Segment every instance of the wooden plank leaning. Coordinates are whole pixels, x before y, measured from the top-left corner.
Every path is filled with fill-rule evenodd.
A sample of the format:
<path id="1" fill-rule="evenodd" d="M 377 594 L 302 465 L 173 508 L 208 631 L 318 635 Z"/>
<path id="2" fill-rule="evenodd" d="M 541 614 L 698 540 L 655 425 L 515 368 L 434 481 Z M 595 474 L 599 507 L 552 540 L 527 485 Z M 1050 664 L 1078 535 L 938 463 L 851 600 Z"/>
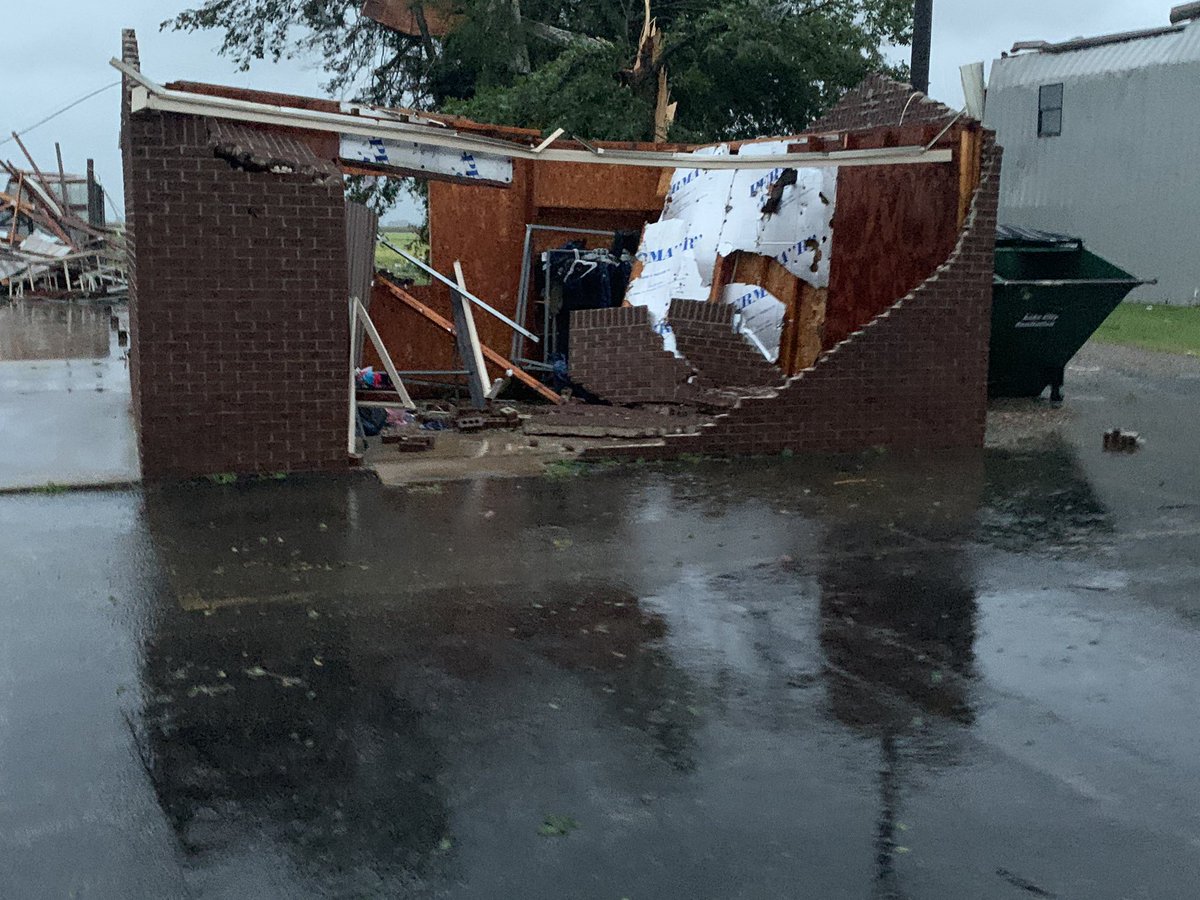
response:
<path id="1" fill-rule="evenodd" d="M 416 410 L 416 405 L 412 400 L 399 376 L 388 351 L 366 309 L 356 296 L 353 301 L 358 319 L 373 344 L 385 367 L 393 386 L 404 407 L 410 410 Z"/>
<path id="2" fill-rule="evenodd" d="M 518 366 L 486 345 L 480 345 L 486 360 L 506 371 L 511 371 L 514 378 L 531 389 L 550 402 L 557 404 L 565 403 L 564 399 Z M 433 310 L 387 278 L 379 276 L 377 280 L 395 297 L 451 336 L 455 335 L 455 327 L 448 319 Z"/>
<path id="3" fill-rule="evenodd" d="M 461 290 L 450 292 L 456 332 L 455 337 L 459 356 L 467 373 L 468 385 L 472 404 L 475 408 L 482 409 L 486 407 L 489 389 L 487 369 L 477 331 L 473 313 L 463 293 L 467 291 L 464 273 L 460 261 L 456 260 L 454 266 L 456 280 Z"/>

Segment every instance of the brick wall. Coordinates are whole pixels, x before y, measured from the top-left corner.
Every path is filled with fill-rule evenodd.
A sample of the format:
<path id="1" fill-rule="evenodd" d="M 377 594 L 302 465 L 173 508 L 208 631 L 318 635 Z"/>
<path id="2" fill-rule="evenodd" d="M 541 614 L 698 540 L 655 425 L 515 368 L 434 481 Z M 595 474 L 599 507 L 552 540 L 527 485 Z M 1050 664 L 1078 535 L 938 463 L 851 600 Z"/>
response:
<path id="1" fill-rule="evenodd" d="M 126 107 L 122 117 L 126 205 L 131 249 L 131 374 L 144 478 L 187 477 L 217 472 L 334 471 L 346 468 L 347 271 L 341 177 L 244 171 L 216 155 L 209 123 L 199 117 L 145 112 L 130 115 Z M 137 51 L 126 39 L 126 56 Z"/>
<path id="2" fill-rule="evenodd" d="M 663 349 L 661 337 L 651 328 L 646 307 L 619 307 L 610 309 L 582 310 L 572 312 L 570 326 L 570 373 L 573 381 L 605 400 L 619 404 L 690 401 L 697 399 L 698 389 L 693 368 L 684 360 Z"/>
<path id="3" fill-rule="evenodd" d="M 764 357 L 744 336 L 733 331 L 734 308 L 728 304 L 676 299 L 671 304 L 668 315 L 680 351 L 690 366 L 698 373 L 702 386 L 715 388 L 773 386 L 784 380 L 781 371 Z"/>
<path id="4" fill-rule="evenodd" d="M 932 277 L 828 353 L 813 366 L 769 394 L 742 399 L 731 411 L 717 416 L 695 436 L 671 437 L 661 449 L 639 448 L 633 454 L 670 457 L 685 453 L 729 455 L 778 453 L 786 449 L 812 451 L 853 451 L 880 445 L 908 449 L 943 449 L 982 446 L 985 426 L 993 260 L 1001 152 L 988 132 L 983 147 L 982 179 L 964 229 L 951 256 Z"/>
<path id="5" fill-rule="evenodd" d="M 864 80 L 859 86 L 843 95 L 839 103 L 811 126 L 808 131 L 817 133 L 855 130 L 885 126 L 897 127 L 901 124 L 912 124 L 948 121 L 957 115 L 956 111 L 915 90 L 910 85 L 874 73 Z"/>

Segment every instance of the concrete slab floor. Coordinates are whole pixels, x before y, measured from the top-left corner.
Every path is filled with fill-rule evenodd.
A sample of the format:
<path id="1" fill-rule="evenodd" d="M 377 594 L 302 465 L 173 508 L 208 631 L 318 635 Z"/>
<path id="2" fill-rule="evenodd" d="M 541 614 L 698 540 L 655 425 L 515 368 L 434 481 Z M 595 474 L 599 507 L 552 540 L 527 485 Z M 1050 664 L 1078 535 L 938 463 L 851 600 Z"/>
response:
<path id="1" fill-rule="evenodd" d="M 587 447 L 610 443 L 612 439 L 564 438 L 549 436 L 530 437 L 517 430 L 491 430 L 469 433 L 451 431 L 423 432 L 413 428 L 413 434 L 433 434 L 436 442 L 430 451 L 400 453 L 395 445 L 384 444 L 377 438 L 368 439 L 363 465 L 375 472 L 382 484 L 390 486 L 462 480 L 536 476 L 544 474 L 549 466 L 574 460 Z"/>
<path id="2" fill-rule="evenodd" d="M 140 476 L 134 429 L 131 416 L 128 371 L 105 305 L 94 303 L 58 303 L 25 301 L 0 305 L 0 491 L 48 486 L 90 486 L 137 481 Z M 126 310 L 117 308 L 124 329 L 128 328 Z"/>
<path id="3" fill-rule="evenodd" d="M 957 457 L 764 460 L 632 468 L 577 477 L 491 480 L 387 488 L 364 479 L 0 497 L 0 773 L 0 897 L 838 898 L 1191 898 L 1200 879 L 1200 718 L 1200 482 L 1191 459 L 1197 433 L 1192 373 L 1140 374 L 1103 361 L 1069 375 L 1067 416 L 1040 437 Z M 1147 444 L 1135 455 L 1103 454 L 1099 435 L 1112 424 L 1142 430 Z"/>

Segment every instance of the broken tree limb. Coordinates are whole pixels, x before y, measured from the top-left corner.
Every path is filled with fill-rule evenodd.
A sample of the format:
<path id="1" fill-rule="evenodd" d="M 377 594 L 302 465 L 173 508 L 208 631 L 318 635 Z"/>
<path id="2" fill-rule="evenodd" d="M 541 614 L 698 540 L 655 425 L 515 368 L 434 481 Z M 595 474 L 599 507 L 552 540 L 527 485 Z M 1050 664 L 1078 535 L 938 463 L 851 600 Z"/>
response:
<path id="1" fill-rule="evenodd" d="M 511 370 L 513 377 L 552 403 L 559 404 L 564 402 L 563 398 L 534 378 L 514 363 L 485 345 L 481 345 L 482 352 L 487 360 L 504 370 Z M 455 327 L 450 321 L 417 299 L 386 277 L 379 276 L 378 281 L 395 297 L 451 336 L 455 336 Z"/>
<path id="2" fill-rule="evenodd" d="M 605 39 L 570 31 L 543 22 L 524 20 L 524 26 L 528 33 L 545 41 L 564 47 L 573 45 L 598 49 L 612 46 L 611 42 Z"/>

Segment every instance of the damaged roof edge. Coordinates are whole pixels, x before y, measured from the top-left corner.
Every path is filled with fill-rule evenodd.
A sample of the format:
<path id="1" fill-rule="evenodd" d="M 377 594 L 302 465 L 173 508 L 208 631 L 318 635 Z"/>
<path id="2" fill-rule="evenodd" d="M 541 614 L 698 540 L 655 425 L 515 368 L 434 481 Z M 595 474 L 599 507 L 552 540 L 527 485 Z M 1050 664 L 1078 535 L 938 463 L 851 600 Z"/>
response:
<path id="1" fill-rule="evenodd" d="M 1056 43 L 1043 40 L 1035 40 L 1019 41 L 1013 44 L 1010 52 L 1017 53 L 1028 51 L 1051 53 L 1061 53 L 1087 49 L 1114 44 L 1157 37 L 1182 31 L 1186 28 L 1186 24 L 1179 24 L 1091 37 L 1082 37 Z"/>
<path id="2" fill-rule="evenodd" d="M 578 150 L 548 148 L 538 151 L 531 146 L 485 136 L 461 134 L 449 128 L 419 125 L 382 117 L 279 106 L 229 98 L 170 90 L 145 77 L 139 70 L 114 59 L 110 63 L 136 84 L 132 93 L 131 111 L 152 110 L 339 133 L 410 141 L 416 144 L 541 161 L 661 168 L 745 169 L 769 169 L 784 166 L 807 167 L 944 163 L 952 161 L 951 150 L 914 146 L 875 149 L 792 153 L 775 157 L 701 156 L 675 151 L 643 151 L 601 148 Z"/>

